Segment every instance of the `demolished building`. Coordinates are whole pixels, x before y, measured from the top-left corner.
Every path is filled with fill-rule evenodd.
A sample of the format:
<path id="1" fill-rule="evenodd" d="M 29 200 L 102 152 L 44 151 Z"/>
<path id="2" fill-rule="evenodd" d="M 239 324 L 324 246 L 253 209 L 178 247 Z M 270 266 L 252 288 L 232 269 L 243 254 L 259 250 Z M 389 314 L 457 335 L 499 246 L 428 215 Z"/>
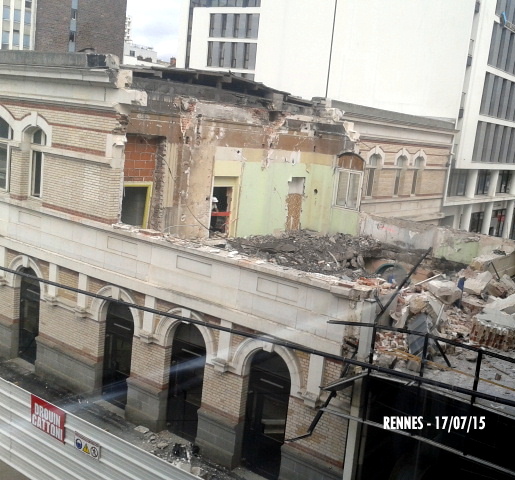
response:
<path id="1" fill-rule="evenodd" d="M 21 52 L 14 63 L 4 62 L 1 71 L 0 137 L 6 152 L 5 183 L 0 194 L 0 284 L 0 351 L 3 357 L 25 359 L 41 375 L 86 395 L 99 395 L 121 408 L 126 418 L 157 431 L 168 428 L 200 446 L 203 455 L 229 468 L 242 464 L 268 478 L 337 479 L 363 467 L 358 451 L 368 456 L 370 445 L 357 427 L 365 418 L 360 394 L 366 370 L 429 383 L 419 372 L 378 365 L 392 344 L 373 344 L 383 357 L 369 359 L 372 328 L 389 327 L 389 315 L 402 318 L 403 280 L 384 268 L 382 279 L 376 270 L 388 263 L 408 273 L 431 242 L 439 240 L 427 224 L 420 233 L 398 234 L 406 226 L 360 215 L 356 206 L 366 162 L 356 151 L 357 134 L 340 114 L 242 79 L 199 72 L 135 72 L 119 69 L 113 57 L 90 55 L 23 56 Z M 274 236 L 256 249 L 268 255 L 267 259 L 251 253 L 252 237 L 219 243 L 228 236 L 299 231 L 302 226 L 316 231 L 289 241 Z M 333 246 L 305 261 L 317 271 L 303 271 L 296 249 L 309 236 Z M 225 231 L 213 236 L 213 192 L 225 207 Z M 450 260 L 463 261 L 463 252 L 458 243 L 442 242 Z M 440 265 L 424 264 L 423 280 Z M 377 242 L 396 233 L 396 242 Z M 270 201 L 258 207 L 255 199 L 265 197 Z M 370 382 L 371 387 L 391 378 Z M 361 238 L 345 236 L 359 231 Z"/>

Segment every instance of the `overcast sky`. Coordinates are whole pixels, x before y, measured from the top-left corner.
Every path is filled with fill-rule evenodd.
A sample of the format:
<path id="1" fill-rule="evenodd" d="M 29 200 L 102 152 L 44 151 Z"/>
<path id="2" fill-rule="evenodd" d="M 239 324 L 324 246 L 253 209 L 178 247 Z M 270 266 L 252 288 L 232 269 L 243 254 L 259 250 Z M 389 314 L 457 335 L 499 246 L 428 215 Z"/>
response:
<path id="1" fill-rule="evenodd" d="M 160 59 L 168 61 L 172 57 L 177 55 L 177 45 L 179 26 L 179 19 L 182 0 L 127 0 L 127 15 L 132 17 L 132 41 L 136 44 L 153 47 L 157 52 Z"/>

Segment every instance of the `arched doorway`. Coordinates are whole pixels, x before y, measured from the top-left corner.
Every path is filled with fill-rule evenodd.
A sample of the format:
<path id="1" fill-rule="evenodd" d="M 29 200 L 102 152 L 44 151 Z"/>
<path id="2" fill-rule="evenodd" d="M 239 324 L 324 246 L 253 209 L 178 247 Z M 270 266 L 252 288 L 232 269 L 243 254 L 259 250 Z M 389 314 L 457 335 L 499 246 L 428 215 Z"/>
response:
<path id="1" fill-rule="evenodd" d="M 280 356 L 274 353 L 260 351 L 252 358 L 249 381 L 249 388 L 247 397 L 243 447 L 242 457 L 247 468 L 268 479 L 274 480 L 278 478 L 281 459 L 281 447 L 284 443 L 286 422 L 291 384 L 290 374 L 286 364 Z"/>
<path id="2" fill-rule="evenodd" d="M 197 412 L 201 405 L 204 373 L 206 357 L 206 348 L 204 340 L 198 328 L 191 324 L 181 324 L 176 330 L 172 346 L 172 352 L 169 381 L 167 420 L 171 431 L 191 441 L 195 441 L 198 421 Z"/>
<path id="3" fill-rule="evenodd" d="M 108 401 L 119 407 L 124 409 L 127 401 L 127 379 L 130 375 L 130 371 L 132 354 L 132 346 L 134 331 L 134 324 L 132 314 L 127 306 L 111 302 L 107 308 L 104 353 L 103 374 L 102 395 Z"/>
<path id="4" fill-rule="evenodd" d="M 38 280 L 22 276 L 20 288 L 20 314 L 19 329 L 18 356 L 23 359 L 33 364 L 35 363 L 37 350 L 36 338 L 39 332 L 40 291 L 40 286 Z M 36 273 L 30 268 L 21 268 L 19 272 L 36 277 Z"/>

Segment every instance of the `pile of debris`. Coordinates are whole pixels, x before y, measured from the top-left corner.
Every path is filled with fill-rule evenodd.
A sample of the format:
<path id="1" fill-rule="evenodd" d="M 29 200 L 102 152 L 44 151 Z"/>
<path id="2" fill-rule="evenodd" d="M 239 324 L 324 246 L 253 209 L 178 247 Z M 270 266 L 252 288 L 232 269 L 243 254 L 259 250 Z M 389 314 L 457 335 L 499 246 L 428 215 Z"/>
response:
<path id="1" fill-rule="evenodd" d="M 344 276 L 353 279 L 370 276 L 365 270 L 365 258 L 380 258 L 385 255 L 385 251 L 392 252 L 389 245 L 387 249 L 382 243 L 368 236 L 357 237 L 340 233 L 332 235 L 325 235 L 304 230 L 284 233 L 281 237 L 269 235 L 227 239 L 228 247 L 244 254 L 263 259 L 271 263 L 307 272 Z"/>
<path id="2" fill-rule="evenodd" d="M 419 333 L 422 335 L 378 330 L 376 338 L 377 362 L 392 368 L 399 357 L 407 361 L 407 367 L 412 370 L 418 370 L 421 362 L 412 360 L 421 358 L 424 345 L 424 334 L 427 333 L 469 345 L 481 346 L 508 352 L 515 350 L 515 283 L 508 274 L 498 272 L 489 257 L 487 262 L 479 258 L 474 260 L 471 265 L 448 278 L 442 274 L 411 285 L 400 292 L 389 313 L 391 326 Z M 445 357 L 445 352 L 452 353 L 453 347 L 443 342 L 437 342 L 431 339 L 426 347 L 429 359 L 439 353 Z M 507 262 L 512 265 L 515 257 Z M 383 355 L 389 353 L 388 358 Z"/>

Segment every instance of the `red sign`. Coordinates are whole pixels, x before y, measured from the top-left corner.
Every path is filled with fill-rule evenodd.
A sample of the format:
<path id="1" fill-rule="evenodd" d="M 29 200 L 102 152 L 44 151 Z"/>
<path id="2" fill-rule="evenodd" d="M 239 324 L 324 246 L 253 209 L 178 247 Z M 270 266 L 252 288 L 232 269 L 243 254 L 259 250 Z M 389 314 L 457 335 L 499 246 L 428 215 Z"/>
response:
<path id="1" fill-rule="evenodd" d="M 34 395 L 31 395 L 31 423 L 35 426 L 49 435 L 59 440 L 64 443 L 65 433 L 64 425 L 66 418 L 66 413 L 60 409 L 40 398 Z"/>

